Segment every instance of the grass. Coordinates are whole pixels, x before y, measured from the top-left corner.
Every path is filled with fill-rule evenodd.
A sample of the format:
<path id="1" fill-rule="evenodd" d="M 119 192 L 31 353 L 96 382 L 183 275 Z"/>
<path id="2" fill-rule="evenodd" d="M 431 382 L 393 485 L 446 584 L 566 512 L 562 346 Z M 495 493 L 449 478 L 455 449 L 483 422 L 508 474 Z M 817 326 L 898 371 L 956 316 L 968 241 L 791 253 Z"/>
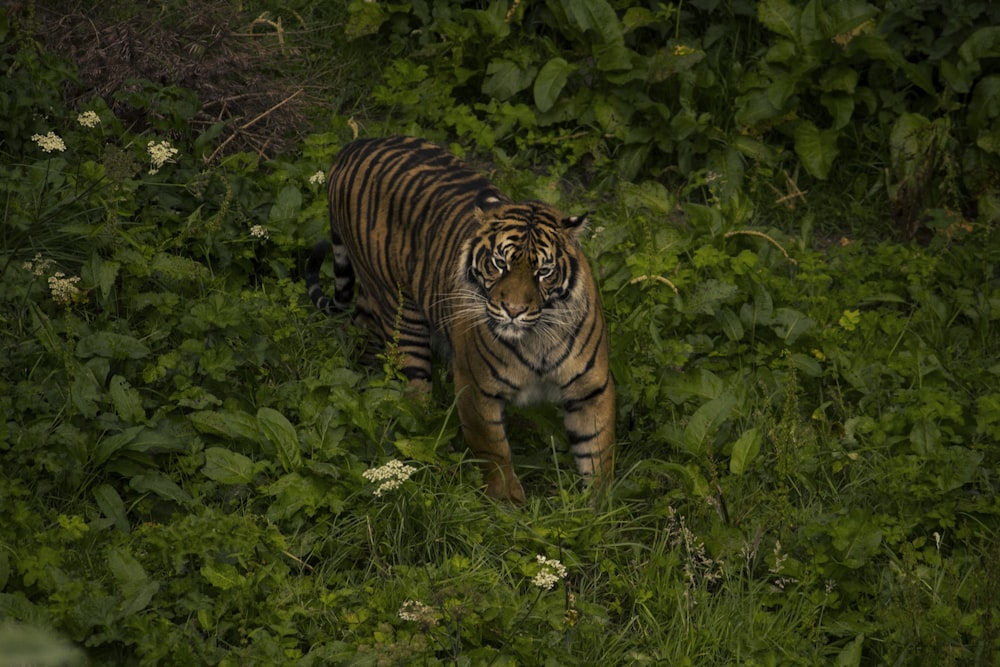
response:
<path id="1" fill-rule="evenodd" d="M 376 117 L 357 78 L 403 44 L 393 39 L 356 67 L 359 43 L 324 49 L 342 29 L 344 15 L 305 5 L 282 17 L 289 45 L 302 54 L 286 84 L 341 90 L 336 116 L 302 107 L 311 124 L 293 154 L 261 146 L 258 126 L 239 135 L 237 120 L 211 139 L 202 132 L 204 108 L 163 107 L 168 92 L 153 85 L 131 100 L 151 116 L 132 125 L 101 99 L 52 97 L 67 66 L 36 48 L 5 14 L 5 92 L 14 120 L 1 150 L 0 464 L 0 664 L 78 665 L 715 664 L 997 664 L 998 455 L 1000 400 L 996 387 L 1000 245 L 991 219 L 970 219 L 970 229 L 934 232 L 925 246 L 848 233 L 850 244 L 818 242 L 761 179 L 729 196 L 702 171 L 674 190 L 658 181 L 623 183 L 612 168 L 579 179 L 602 188 L 557 185 L 585 168 L 567 162 L 590 137 L 541 166 L 498 153 L 498 179 L 512 195 L 553 197 L 573 212 L 589 207 L 594 223 L 586 245 L 602 284 L 619 395 L 617 478 L 603 496 L 580 488 L 554 407 L 513 414 L 517 464 L 529 496 L 522 508 L 485 499 L 479 474 L 460 440 L 444 372 L 431 404 L 412 401 L 384 358 L 373 359 L 345 318 L 330 320 L 312 310 L 298 277 L 306 249 L 326 231 L 324 191 L 311 178 L 353 134 L 347 110 L 379 134 L 410 129 Z M 825 238 L 838 239 L 841 195 L 828 182 L 812 181 L 801 204 Z M 383 493 L 363 474 L 395 459 L 415 468 L 411 477 Z M 149 141 L 169 141 L 180 152 L 150 175 Z M 66 140 L 66 152 L 44 153 L 28 136 L 52 130 Z M 884 226 L 884 207 L 868 207 L 869 191 L 853 198 L 852 211 Z M 79 290 L 62 299 L 51 289 L 57 270 Z M 266 3 L 225 19 L 235 22 L 280 10 Z M 83 128 L 75 119 L 86 108 L 102 116 L 99 128 Z M 229 135 L 235 152 L 204 162 Z"/>

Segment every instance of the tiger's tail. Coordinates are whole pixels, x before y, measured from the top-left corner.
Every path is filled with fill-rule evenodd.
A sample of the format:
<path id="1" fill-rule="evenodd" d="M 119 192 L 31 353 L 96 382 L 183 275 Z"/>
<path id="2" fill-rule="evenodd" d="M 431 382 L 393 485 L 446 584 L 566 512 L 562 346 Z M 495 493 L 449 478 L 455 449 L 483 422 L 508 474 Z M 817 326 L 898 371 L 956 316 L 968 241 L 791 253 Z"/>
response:
<path id="1" fill-rule="evenodd" d="M 306 263 L 304 275 L 307 293 L 317 308 L 326 315 L 333 315 L 342 312 L 348 308 L 352 299 L 355 280 L 354 273 L 345 247 L 340 243 L 324 240 L 314 245 Z M 334 256 L 335 291 L 332 298 L 325 294 L 320 283 L 320 272 L 326 256 L 332 252 Z"/>

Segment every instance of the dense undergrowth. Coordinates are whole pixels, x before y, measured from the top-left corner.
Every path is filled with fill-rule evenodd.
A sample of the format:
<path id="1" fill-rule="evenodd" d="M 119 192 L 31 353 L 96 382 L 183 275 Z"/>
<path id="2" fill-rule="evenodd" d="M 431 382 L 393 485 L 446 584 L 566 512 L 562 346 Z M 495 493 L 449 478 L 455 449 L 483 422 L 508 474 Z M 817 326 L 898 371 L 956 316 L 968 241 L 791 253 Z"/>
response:
<path id="1" fill-rule="evenodd" d="M 61 92 L 75 67 L 38 46 L 24 16 L 2 14 L 3 106 L 0 248 L 0 664 L 346 664 L 995 665 L 1000 659 L 1000 480 L 1000 299 L 995 86 L 999 39 L 989 3 L 963 3 L 964 15 L 937 3 L 735 3 L 497 2 L 441 2 L 353 3 L 345 14 L 304 3 L 284 18 L 288 46 L 302 50 L 301 69 L 315 81 L 321 53 L 332 59 L 368 40 L 385 77 L 371 81 L 371 100 L 313 112 L 315 127 L 294 152 L 216 151 L 239 118 L 206 130 L 198 99 L 169 81 L 149 81 L 68 107 Z M 488 501 L 461 445 L 444 382 L 433 407 L 413 404 L 389 368 L 372 370 L 347 319 L 330 321 L 312 310 L 299 279 L 304 250 L 327 232 L 322 171 L 359 126 L 365 135 L 416 132 L 462 149 L 514 196 L 547 199 L 572 212 L 595 211 L 587 247 L 601 281 L 619 393 L 619 477 L 602 499 L 579 488 L 555 409 L 515 414 L 516 461 L 530 498 L 523 508 Z M 141 124 L 117 117 L 116 94 L 144 113 Z"/>

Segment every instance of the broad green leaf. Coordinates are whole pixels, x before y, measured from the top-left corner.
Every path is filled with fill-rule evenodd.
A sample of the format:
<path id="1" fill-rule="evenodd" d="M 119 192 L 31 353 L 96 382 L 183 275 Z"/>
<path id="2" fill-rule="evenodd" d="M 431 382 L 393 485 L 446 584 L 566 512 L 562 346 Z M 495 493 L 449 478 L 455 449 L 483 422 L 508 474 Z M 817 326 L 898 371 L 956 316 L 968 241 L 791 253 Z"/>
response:
<path id="1" fill-rule="evenodd" d="M 909 439 L 915 453 L 925 457 L 931 456 L 938 452 L 941 448 L 941 433 L 939 428 L 933 421 L 927 420 L 922 420 L 914 425 L 909 434 Z"/>
<path id="2" fill-rule="evenodd" d="M 553 107 L 568 79 L 569 75 L 575 68 L 564 59 L 559 56 L 551 59 L 542 67 L 537 76 L 534 83 L 533 93 L 536 106 L 544 113 Z"/>
<path id="3" fill-rule="evenodd" d="M 934 84 L 926 70 L 909 62 L 880 36 L 873 34 L 863 34 L 852 39 L 846 47 L 846 54 L 852 55 L 860 51 L 872 58 L 885 61 L 903 72 L 911 82 L 918 86 L 923 92 L 933 97 L 937 95 Z"/>
<path id="4" fill-rule="evenodd" d="M 863 516 L 862 511 L 858 510 L 846 515 L 835 519 L 830 529 L 833 547 L 839 552 L 841 564 L 855 570 L 865 565 L 879 550 L 882 540 L 882 531 L 874 522 Z"/>
<path id="5" fill-rule="evenodd" d="M 826 179 L 834 161 L 839 152 L 836 144 L 839 134 L 838 130 L 820 130 L 811 121 L 801 121 L 795 129 L 795 150 L 802 163 L 810 174 L 819 179 Z"/>
<path id="6" fill-rule="evenodd" d="M 200 571 L 203 577 L 213 586 L 222 590 L 227 590 L 240 585 L 244 582 L 244 578 L 238 571 L 234 565 L 226 563 L 207 563 L 201 567 Z"/>
<path id="7" fill-rule="evenodd" d="M 799 40 L 799 26 L 801 10 L 786 0 L 765 0 L 757 4 L 757 19 L 768 29 L 785 37 L 795 40 Z"/>
<path id="8" fill-rule="evenodd" d="M 216 411 L 206 411 L 191 413 L 188 418 L 198 432 L 235 440 L 240 439 L 255 443 L 259 442 L 259 422 L 254 416 L 240 410 Z"/>
<path id="9" fill-rule="evenodd" d="M 109 390 L 115 411 L 124 422 L 133 424 L 145 421 L 146 417 L 141 396 L 138 391 L 131 386 L 125 378 L 119 375 L 115 375 L 111 378 Z"/>
<path id="10" fill-rule="evenodd" d="M 735 135 L 730 141 L 733 147 L 746 157 L 756 160 L 770 166 L 775 164 L 778 159 L 778 153 L 774 148 L 763 142 L 744 135 Z"/>
<path id="11" fill-rule="evenodd" d="M 438 463 L 440 460 L 436 453 L 437 446 L 441 440 L 436 436 L 413 436 L 415 437 L 399 438 L 394 441 L 394 445 L 398 451 L 408 458 L 417 461 L 425 463 Z"/>
<path id="12" fill-rule="evenodd" d="M 732 341 L 738 341 L 742 339 L 744 335 L 744 329 L 738 315 L 731 309 L 727 307 L 715 310 L 715 317 L 728 339 Z"/>
<path id="13" fill-rule="evenodd" d="M 192 282 L 209 278 L 209 273 L 207 267 L 199 262 L 189 258 L 164 252 L 158 252 L 147 267 L 150 272 L 161 274 L 173 280 L 187 282 Z"/>
<path id="14" fill-rule="evenodd" d="M 864 634 L 859 634 L 838 653 L 834 663 L 834 667 L 857 667 L 861 664 L 862 658 L 862 652 L 865 636 Z"/>
<path id="15" fill-rule="evenodd" d="M 144 426 L 139 425 L 127 429 L 119 433 L 109 436 L 101 437 L 96 446 L 92 455 L 93 463 L 98 465 L 110 460 L 113 455 L 118 451 L 126 447 L 133 441 L 145 430 Z"/>
<path id="16" fill-rule="evenodd" d="M 225 484 L 248 484 L 252 481 L 254 473 L 254 465 L 251 459 L 242 454 L 220 447 L 211 447 L 205 450 L 205 464 L 203 472 L 209 479 Z"/>
<path id="17" fill-rule="evenodd" d="M 121 614 L 130 615 L 135 614 L 146 608 L 153 597 L 159 589 L 159 584 L 151 580 L 139 561 L 130 553 L 122 549 L 112 547 L 108 552 L 107 559 L 109 569 L 119 585 L 123 598 Z"/>
<path id="18" fill-rule="evenodd" d="M 279 461 L 286 472 L 290 472 L 300 467 L 302 462 L 299 443 L 296 431 L 293 425 L 278 411 L 268 407 L 261 407 L 257 413 L 257 422 L 268 441 L 275 446 Z"/>
<path id="19" fill-rule="evenodd" d="M 853 115 L 855 104 L 853 96 L 845 93 L 826 93 L 821 96 L 821 103 L 827 110 L 833 118 L 832 129 L 838 131 L 846 126 L 850 121 Z"/>
<path id="20" fill-rule="evenodd" d="M 995 122 L 1000 116 L 1000 75 L 989 75 L 984 77 L 975 85 L 971 100 L 968 105 L 967 118 L 970 126 L 977 129 L 989 129 L 995 135 L 998 129 Z M 995 148 L 989 152 L 996 152 Z M 989 150 L 982 146 L 985 150 Z"/>
<path id="21" fill-rule="evenodd" d="M 90 261 L 85 266 L 82 271 L 82 276 L 85 282 L 88 282 L 97 286 L 103 299 L 107 299 L 116 280 L 121 266 L 119 262 L 104 259 L 96 252 L 91 255 Z"/>
<path id="22" fill-rule="evenodd" d="M 148 356 L 150 351 L 147 346 L 132 336 L 108 332 L 98 332 L 82 337 L 76 346 L 75 353 L 77 357 L 83 359 L 97 356 L 112 359 L 142 359 Z"/>
<path id="23" fill-rule="evenodd" d="M 128 533 L 130 529 L 125 506 L 120 496 L 114 488 L 108 484 L 102 484 L 93 489 L 92 493 L 99 508 L 104 516 L 112 520 L 117 528 L 124 533 Z"/>
<path id="24" fill-rule="evenodd" d="M 559 0 L 570 24 L 584 32 L 591 31 L 599 37 L 601 43 L 607 44 L 612 43 L 619 44 L 623 42 L 623 29 L 620 20 L 611 5 L 605 0 Z"/>
<path id="25" fill-rule="evenodd" d="M 285 223 L 296 220 L 301 209 L 302 199 L 302 194 L 298 187 L 291 185 L 286 185 L 279 192 L 275 202 L 270 211 L 268 218 L 271 223 Z"/>
<path id="26" fill-rule="evenodd" d="M 700 453 L 704 451 L 706 444 L 721 424 L 730 418 L 737 405 L 737 398 L 732 392 L 727 391 L 718 397 L 709 401 L 698 408 L 690 418 L 683 434 L 684 446 L 692 453 Z"/>
<path id="27" fill-rule="evenodd" d="M 74 408 L 85 418 L 92 419 L 96 416 L 100 403 L 104 397 L 104 391 L 101 383 L 95 375 L 94 371 L 89 364 L 82 364 L 77 367 L 73 381 L 69 388 L 71 402 Z"/>
<path id="28" fill-rule="evenodd" d="M 777 309 L 775 313 L 773 328 L 776 334 L 788 345 L 793 344 L 801 335 L 805 333 L 815 325 L 815 321 L 799 311 L 795 309 L 782 307 Z"/>
<path id="29" fill-rule="evenodd" d="M 970 35 L 958 49 L 959 56 L 965 61 L 970 63 L 978 61 L 984 58 L 993 58 L 1000 57 L 1000 26 L 989 26 L 980 28 Z"/>
<path id="30" fill-rule="evenodd" d="M 733 444 L 730 462 L 730 470 L 733 474 L 742 475 L 758 455 L 761 447 L 762 439 L 761 433 L 755 428 L 750 428 L 743 432 Z"/>
<path id="31" fill-rule="evenodd" d="M 693 464 L 684 465 L 675 463 L 667 463 L 662 465 L 667 471 L 675 474 L 679 477 L 685 488 L 686 493 L 696 498 L 704 498 L 708 496 L 710 492 L 710 487 L 708 481 L 698 467 Z"/>
<path id="32" fill-rule="evenodd" d="M 495 99 L 502 101 L 506 100 L 532 85 L 536 75 L 537 69 L 533 67 L 524 69 L 515 63 L 504 59 L 494 59 L 487 67 L 487 75 L 482 85 L 482 92 Z"/>
<path id="33" fill-rule="evenodd" d="M 135 490 L 142 493 L 152 493 L 166 500 L 171 500 L 183 505 L 190 505 L 194 502 L 192 497 L 172 480 L 164 474 L 158 471 L 151 471 L 130 478 L 130 486 Z"/>
<path id="34" fill-rule="evenodd" d="M 823 370 L 821 365 L 817 359 L 811 356 L 801 353 L 793 353 L 790 358 L 792 364 L 796 369 L 804 374 L 808 377 L 818 378 L 823 375 Z"/>

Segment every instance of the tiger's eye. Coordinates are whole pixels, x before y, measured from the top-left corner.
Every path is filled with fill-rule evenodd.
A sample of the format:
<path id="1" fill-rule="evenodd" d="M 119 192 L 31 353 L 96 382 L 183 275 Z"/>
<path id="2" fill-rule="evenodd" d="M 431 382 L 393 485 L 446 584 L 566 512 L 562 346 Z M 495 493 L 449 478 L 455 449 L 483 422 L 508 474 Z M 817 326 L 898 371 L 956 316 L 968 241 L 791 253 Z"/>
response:
<path id="1" fill-rule="evenodd" d="M 492 261 L 495 267 L 500 271 L 506 271 L 508 266 L 506 260 L 502 256 L 494 254 Z"/>

